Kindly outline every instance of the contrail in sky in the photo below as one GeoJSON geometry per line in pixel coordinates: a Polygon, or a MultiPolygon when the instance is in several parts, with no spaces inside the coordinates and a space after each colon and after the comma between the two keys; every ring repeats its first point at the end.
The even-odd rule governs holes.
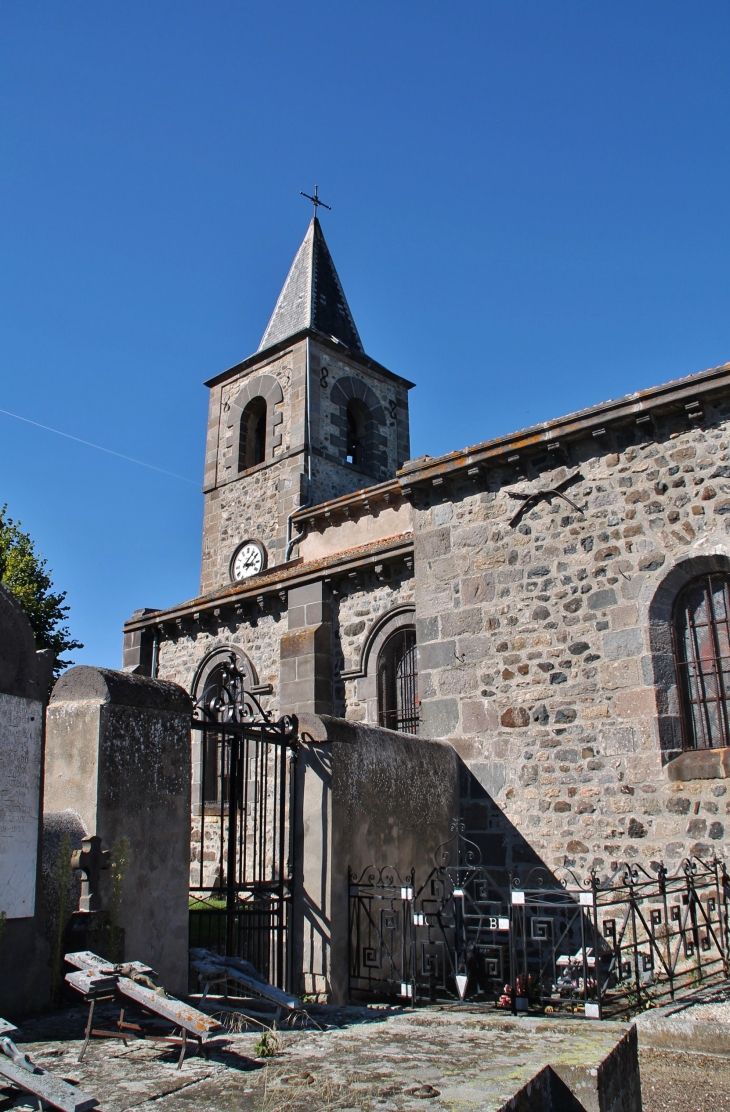
{"type": "Polygon", "coordinates": [[[72,435],[39,423],[0,408],[0,413],[7,415],[24,422],[98,450],[163,474],[197,486],[198,484],[194,481],[150,464],[127,456],[112,450],[92,443],[72,435]]]}

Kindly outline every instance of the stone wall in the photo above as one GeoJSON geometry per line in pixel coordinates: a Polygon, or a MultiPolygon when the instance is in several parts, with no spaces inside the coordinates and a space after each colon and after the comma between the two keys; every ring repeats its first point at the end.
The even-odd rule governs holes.
{"type": "Polygon", "coordinates": [[[363,650],[377,625],[395,610],[415,602],[415,584],[411,570],[401,563],[393,569],[387,581],[382,581],[372,572],[363,575],[358,583],[342,587],[337,610],[337,649],[335,659],[335,713],[352,721],[366,722],[372,725],[378,725],[377,711],[372,702],[372,693],[369,686],[363,684],[363,679],[374,674],[376,659],[365,661],[364,675],[359,675],[363,650]]]}
{"type": "Polygon", "coordinates": [[[334,478],[339,471],[329,471],[333,481],[345,484],[331,494],[317,488],[316,501],[320,502],[391,477],[409,456],[408,391],[404,381],[378,371],[376,367],[365,366],[343,354],[337,355],[313,341],[310,348],[311,416],[312,442],[325,458],[340,467],[344,465],[340,407],[337,403],[336,383],[347,378],[356,378],[375,395],[382,408],[383,421],[379,425],[378,434],[382,439],[382,446],[385,462],[383,467],[370,475],[363,475],[360,482],[350,482],[340,473],[339,480],[334,478]]]}
{"type": "Polygon", "coordinates": [[[246,369],[221,385],[212,387],[210,398],[201,577],[201,593],[205,594],[230,583],[230,561],[238,545],[249,538],[260,539],[266,548],[270,565],[281,563],[285,558],[286,517],[306,499],[306,489],[303,484],[305,461],[303,447],[305,440],[303,419],[306,365],[305,345],[301,342],[272,361],[264,361],[246,369]],[[235,401],[246,384],[262,375],[275,380],[281,389],[283,400],[273,405],[273,420],[278,421],[273,436],[267,436],[267,459],[239,476],[235,455],[237,449],[237,428],[229,427],[230,413],[236,413],[235,401]]]}
{"type": "Polygon", "coordinates": [[[510,824],[550,866],[609,869],[620,859],[665,860],[670,867],[687,854],[724,854],[730,801],[724,779],[670,780],[666,764],[678,749],[676,690],[666,675],[668,644],[666,584],[680,585],[694,574],[729,564],[730,484],[728,404],[706,405],[703,427],[693,427],[684,415],[659,419],[652,437],[632,429],[571,443],[570,458],[557,468],[544,459],[521,477],[514,468],[490,469],[487,475],[416,494],[414,547],[422,733],[451,740],[482,787],[481,798],[468,801],[472,830],[503,823],[494,846],[504,844],[510,824]],[[508,523],[520,504],[507,493],[549,488],[576,471],[576,479],[564,490],[581,512],[556,497],[538,504],[512,526],[508,523]]]}
{"type": "MultiPolygon", "coordinates": [[[[158,672],[159,678],[176,682],[193,694],[196,674],[203,660],[217,649],[230,645],[240,648],[250,660],[255,672],[257,683],[261,685],[271,684],[274,693],[278,692],[279,676],[279,642],[286,625],[286,604],[277,599],[262,610],[254,601],[241,618],[227,612],[225,623],[215,619],[201,627],[201,623],[183,623],[179,632],[170,632],[160,644],[158,672]]],[[[261,694],[263,705],[267,710],[270,703],[268,695],[261,694]]]]}
{"type": "Polygon", "coordinates": [[[33,632],[25,612],[11,591],[0,583],[0,917],[0,1016],[18,1018],[47,1004],[50,990],[49,945],[45,935],[44,911],[40,897],[40,854],[44,710],[54,662],[50,651],[37,652],[33,632]]]}
{"type": "MultiPolygon", "coordinates": [[[[205,627],[192,623],[182,624],[178,633],[168,632],[160,643],[158,672],[159,678],[176,682],[193,695],[196,675],[203,661],[215,650],[231,645],[241,649],[252,663],[258,685],[271,685],[271,692],[259,695],[263,706],[278,714],[281,706],[280,655],[281,639],[288,629],[288,607],[291,601],[287,598],[286,602],[268,603],[265,613],[253,604],[240,619],[232,618],[224,623],[212,622],[205,627]]],[[[348,672],[357,668],[365,642],[371,636],[374,626],[393,610],[405,604],[414,604],[415,588],[412,571],[402,561],[378,574],[371,570],[362,571],[352,578],[337,580],[331,598],[333,707],[336,715],[355,721],[378,722],[367,711],[366,701],[358,690],[357,677],[346,678],[348,672]]]]}
{"type": "Polygon", "coordinates": [[[405,875],[411,867],[423,879],[432,868],[434,848],[449,838],[452,820],[458,809],[458,759],[451,746],[408,735],[325,716],[303,715],[300,723],[302,744],[298,757],[295,872],[292,937],[292,969],[302,977],[292,988],[334,1003],[345,1003],[349,997],[349,874],[362,875],[365,870],[391,865],[405,875]]]}

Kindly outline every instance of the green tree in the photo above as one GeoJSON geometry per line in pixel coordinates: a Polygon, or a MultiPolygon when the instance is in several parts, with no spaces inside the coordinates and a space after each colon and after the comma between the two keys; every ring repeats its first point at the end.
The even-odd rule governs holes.
{"type": "Polygon", "coordinates": [[[64,605],[66,592],[55,592],[47,567],[47,561],[37,554],[30,536],[22,531],[20,522],[15,522],[6,516],[7,505],[0,510],[0,581],[11,590],[24,608],[34,633],[37,649],[52,649],[54,656],[54,679],[74,661],[60,658],[63,653],[84,646],[71,637],[66,618],[70,608],[64,605]]]}

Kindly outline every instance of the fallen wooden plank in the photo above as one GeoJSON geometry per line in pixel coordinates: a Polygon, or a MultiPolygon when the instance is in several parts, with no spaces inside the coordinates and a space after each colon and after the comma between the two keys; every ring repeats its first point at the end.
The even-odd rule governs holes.
{"type": "Polygon", "coordinates": [[[222,974],[275,1004],[291,1011],[301,1011],[305,1010],[301,1000],[268,983],[249,963],[241,959],[222,956],[200,948],[192,948],[190,952],[193,958],[191,965],[202,975],[202,979],[218,980],[222,974]]]}
{"type": "Polygon", "coordinates": [[[118,977],[118,990],[126,997],[167,1019],[175,1025],[186,1030],[204,1041],[212,1037],[222,1030],[222,1024],[194,1008],[175,998],[160,994],[149,988],[124,977],[118,977]]]}
{"type": "Polygon", "coordinates": [[[96,1099],[36,1065],[16,1047],[12,1040],[4,1038],[0,1040],[0,1077],[9,1081],[18,1088],[44,1101],[63,1112],[90,1112],[99,1105],[96,1099]]]}

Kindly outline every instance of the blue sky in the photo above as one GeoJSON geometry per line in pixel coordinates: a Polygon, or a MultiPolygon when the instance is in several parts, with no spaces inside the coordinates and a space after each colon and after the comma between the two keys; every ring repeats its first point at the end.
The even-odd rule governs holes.
{"type": "Polygon", "coordinates": [[[247,2],[6,0],[0,14],[0,407],[184,477],[187,482],[118,459],[0,414],[0,503],[31,532],[71,605],[71,630],[86,646],[75,661],[119,667],[122,622],[139,606],[166,606],[197,593],[207,393],[201,382],[254,352],[309,219],[310,207],[298,194],[316,183],[334,211],[323,215],[324,230],[368,354],[419,384],[412,394],[412,454],[437,454],[730,360],[728,166],[730,7],[723,2],[537,2],[422,3],[247,2]]]}

